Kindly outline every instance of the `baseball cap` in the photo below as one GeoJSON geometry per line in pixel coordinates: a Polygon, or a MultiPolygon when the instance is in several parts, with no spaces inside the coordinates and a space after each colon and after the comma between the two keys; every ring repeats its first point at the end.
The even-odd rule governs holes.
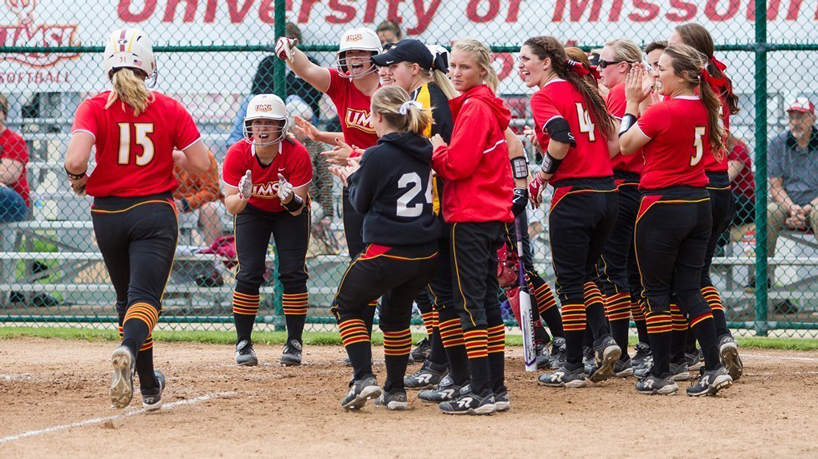
{"type": "Polygon", "coordinates": [[[795,111],[815,114],[815,108],[813,104],[807,97],[803,96],[799,96],[791,100],[787,105],[787,112],[795,111]]]}
{"type": "Polygon", "coordinates": [[[432,69],[434,64],[434,57],[427,47],[421,41],[414,39],[403,39],[397,43],[386,52],[372,57],[373,62],[378,66],[387,66],[401,62],[405,62],[416,63],[425,69],[432,69]]]}

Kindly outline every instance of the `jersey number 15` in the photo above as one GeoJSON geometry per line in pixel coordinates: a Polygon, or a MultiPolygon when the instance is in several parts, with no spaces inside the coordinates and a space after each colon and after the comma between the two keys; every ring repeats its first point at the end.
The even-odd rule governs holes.
{"type": "MultiPolygon", "coordinates": [[[[138,166],[144,166],[151,162],[154,156],[154,145],[148,134],[154,133],[154,123],[133,123],[135,138],[135,143],[142,146],[142,154],[135,155],[135,164],[138,166]]],[[[131,164],[131,152],[132,148],[131,129],[131,123],[118,123],[119,129],[119,142],[118,165],[127,165],[131,164]]]]}

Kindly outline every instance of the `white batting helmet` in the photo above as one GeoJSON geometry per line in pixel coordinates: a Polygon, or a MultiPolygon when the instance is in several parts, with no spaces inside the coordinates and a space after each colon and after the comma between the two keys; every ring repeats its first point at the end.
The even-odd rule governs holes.
{"type": "MultiPolygon", "coordinates": [[[[340,41],[339,50],[337,53],[336,66],[341,76],[347,78],[353,78],[346,63],[346,52],[354,50],[370,51],[374,54],[379,54],[383,52],[380,40],[375,32],[367,28],[357,28],[346,31],[342,36],[340,41]]],[[[372,73],[376,73],[377,69],[374,64],[370,64],[370,69],[363,73],[354,77],[355,79],[372,73]]]]}
{"type": "Polygon", "coordinates": [[[271,145],[280,142],[285,137],[288,130],[289,124],[287,109],[284,103],[278,96],[270,94],[261,94],[253,97],[249,102],[244,120],[243,132],[245,141],[258,146],[262,146],[271,145]],[[258,139],[253,138],[252,120],[265,119],[280,121],[284,122],[282,124],[272,127],[257,130],[260,134],[258,139]]]}
{"type": "Polygon", "coordinates": [[[155,81],[157,74],[156,60],[152,48],[152,41],[143,31],[133,28],[117,30],[113,32],[106,43],[104,54],[104,66],[106,77],[110,78],[111,71],[120,68],[126,68],[139,69],[155,81]]]}

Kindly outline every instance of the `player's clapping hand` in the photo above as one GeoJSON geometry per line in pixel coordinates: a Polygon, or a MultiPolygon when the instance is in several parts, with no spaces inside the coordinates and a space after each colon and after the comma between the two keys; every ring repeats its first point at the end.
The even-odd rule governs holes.
{"type": "Polygon", "coordinates": [[[292,39],[285,37],[279,37],[276,42],[275,53],[280,59],[285,60],[291,63],[293,62],[293,51],[298,43],[298,39],[292,39]]]}
{"type": "Polygon", "coordinates": [[[238,186],[238,194],[240,199],[246,203],[250,199],[252,192],[252,174],[250,170],[247,170],[245,174],[241,179],[238,186]]]}
{"type": "Polygon", "coordinates": [[[315,141],[317,137],[320,132],[312,123],[305,119],[297,115],[293,115],[294,125],[291,129],[295,135],[301,137],[308,138],[315,141]]]}
{"type": "Polygon", "coordinates": [[[329,151],[322,152],[321,155],[325,157],[327,162],[335,166],[346,167],[348,164],[348,159],[354,154],[358,156],[362,156],[363,151],[354,146],[350,146],[340,139],[336,137],[336,147],[329,151]]]}
{"type": "Polygon", "coordinates": [[[283,175],[279,173],[278,175],[279,179],[278,196],[282,203],[285,204],[289,203],[293,198],[293,188],[291,184],[283,175]]]}

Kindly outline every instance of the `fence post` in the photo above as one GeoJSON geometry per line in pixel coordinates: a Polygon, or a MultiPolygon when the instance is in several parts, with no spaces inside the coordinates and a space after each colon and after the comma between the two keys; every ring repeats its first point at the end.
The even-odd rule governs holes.
{"type": "MultiPolygon", "coordinates": [[[[273,324],[275,330],[286,330],[283,308],[283,286],[279,279],[279,261],[278,257],[277,244],[275,244],[273,249],[274,259],[274,297],[273,301],[274,307],[274,319],[273,324]]],[[[274,88],[275,94],[283,100],[286,100],[287,91],[286,84],[286,68],[283,59],[275,59],[274,66],[274,88]]],[[[273,42],[272,47],[273,51],[277,38],[285,35],[286,23],[285,24],[286,14],[286,0],[275,0],[274,25],[275,36],[273,42]]]]}
{"type": "Polygon", "coordinates": [[[756,166],[755,189],[756,254],[755,329],[757,336],[766,336],[769,330],[768,315],[768,301],[767,200],[767,56],[768,47],[766,41],[767,9],[767,0],[755,0],[755,143],[755,162],[756,166]]]}

